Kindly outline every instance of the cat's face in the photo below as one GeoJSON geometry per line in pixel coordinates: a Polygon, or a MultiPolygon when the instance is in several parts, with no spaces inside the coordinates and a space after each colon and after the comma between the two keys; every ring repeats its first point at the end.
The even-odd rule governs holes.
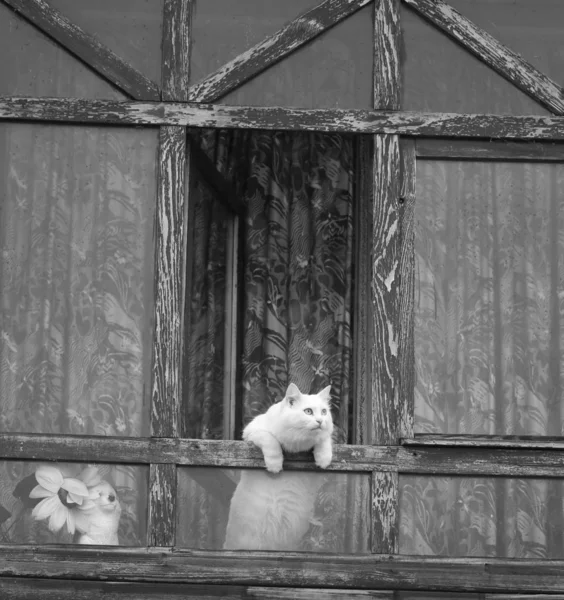
{"type": "Polygon", "coordinates": [[[107,512],[120,511],[120,504],[114,489],[108,482],[103,481],[97,485],[90,488],[91,496],[90,494],[90,499],[95,506],[100,510],[107,512]]]}
{"type": "Polygon", "coordinates": [[[287,413],[291,418],[293,427],[315,432],[332,431],[332,419],[330,407],[330,392],[331,386],[328,386],[316,394],[302,394],[296,385],[291,383],[288,388],[284,401],[287,405],[287,413]]]}

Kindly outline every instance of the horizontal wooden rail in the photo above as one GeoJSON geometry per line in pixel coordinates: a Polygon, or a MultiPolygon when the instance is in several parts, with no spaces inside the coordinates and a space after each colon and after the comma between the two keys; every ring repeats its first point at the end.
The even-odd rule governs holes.
{"type": "Polygon", "coordinates": [[[513,436],[498,436],[494,435],[488,436],[460,435],[454,435],[416,434],[414,438],[401,440],[404,446],[427,446],[479,448],[508,448],[526,450],[564,450],[564,437],[513,436]]]}
{"type": "Polygon", "coordinates": [[[76,99],[39,99],[8,97],[0,97],[0,120],[12,120],[113,125],[177,125],[181,126],[281,130],[298,130],[372,134],[377,133],[427,137],[456,137],[552,140],[564,140],[564,117],[538,116],[480,115],[445,113],[428,113],[332,109],[297,109],[273,107],[248,107],[167,103],[127,102],[95,100],[91,101],[76,99]]]}
{"type": "Polygon", "coordinates": [[[561,592],[564,579],[564,560],[527,560],[465,557],[456,559],[404,556],[376,555],[341,555],[280,552],[210,551],[163,549],[90,548],[82,546],[28,547],[3,544],[0,548],[0,576],[100,580],[139,582],[144,581],[195,584],[214,584],[247,586],[322,587],[347,589],[465,591],[492,592],[561,592]]]}
{"type": "MultiPolygon", "coordinates": [[[[133,464],[170,463],[188,467],[194,466],[230,468],[265,468],[261,451],[247,442],[151,438],[142,439],[86,436],[56,436],[32,434],[0,434],[0,460],[70,461],[133,464]]],[[[418,447],[337,445],[334,449],[334,458],[329,470],[340,472],[357,472],[388,471],[403,474],[491,477],[500,476],[550,478],[564,478],[564,449],[548,447],[543,449],[534,445],[513,447],[498,446],[452,445],[444,446],[417,443],[418,447]]],[[[285,468],[297,470],[317,470],[310,452],[286,456],[285,468]]]]}
{"type": "Polygon", "coordinates": [[[25,599],[30,600],[118,600],[183,600],[187,599],[204,600],[218,600],[223,599],[240,600],[394,600],[394,591],[360,591],[340,589],[268,587],[225,585],[194,585],[182,583],[157,583],[105,582],[95,581],[17,578],[0,578],[0,597],[5,600],[25,599]]]}
{"type": "Polygon", "coordinates": [[[417,139],[415,149],[417,158],[444,160],[484,160],[532,162],[564,162],[564,144],[557,143],[516,142],[442,139],[417,139]]]}

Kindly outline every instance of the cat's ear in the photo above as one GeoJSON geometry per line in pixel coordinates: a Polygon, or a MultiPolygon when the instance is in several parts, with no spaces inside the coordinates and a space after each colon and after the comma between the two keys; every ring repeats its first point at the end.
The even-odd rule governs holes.
{"type": "Polygon", "coordinates": [[[291,406],[298,400],[301,398],[301,393],[297,386],[293,383],[290,383],[287,389],[285,397],[287,402],[291,406]]]}
{"type": "Polygon", "coordinates": [[[321,390],[318,394],[318,396],[324,400],[329,404],[331,403],[331,393],[330,395],[331,389],[331,385],[330,385],[321,390]]]}

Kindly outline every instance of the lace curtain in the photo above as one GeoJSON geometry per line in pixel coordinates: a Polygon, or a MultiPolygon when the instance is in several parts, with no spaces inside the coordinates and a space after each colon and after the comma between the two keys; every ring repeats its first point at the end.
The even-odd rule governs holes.
{"type": "MultiPolygon", "coordinates": [[[[564,345],[563,301],[564,297],[564,166],[554,164],[419,161],[417,175],[416,232],[416,311],[415,334],[417,379],[415,397],[416,432],[553,436],[562,436],[564,378],[561,356],[564,345]]],[[[406,477],[402,479],[402,552],[459,556],[563,557],[562,481],[467,478],[424,478],[406,477]]]]}

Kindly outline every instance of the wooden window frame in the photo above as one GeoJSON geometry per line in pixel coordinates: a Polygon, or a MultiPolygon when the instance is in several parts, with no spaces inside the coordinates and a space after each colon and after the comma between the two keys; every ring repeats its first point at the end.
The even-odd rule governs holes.
{"type": "MultiPolygon", "coordinates": [[[[511,116],[405,112],[400,110],[399,0],[325,0],[194,86],[189,84],[191,0],[164,0],[162,77],[158,86],[46,4],[45,0],[1,0],[129,96],[129,101],[0,97],[0,120],[159,127],[159,167],[156,219],[156,288],[152,369],[151,438],[133,438],[23,434],[0,434],[0,459],[49,460],[143,464],[150,466],[148,545],[142,548],[43,547],[0,544],[0,592],[42,598],[66,598],[78,588],[83,598],[97,597],[102,589],[128,599],[143,590],[144,597],[212,597],[227,590],[230,597],[317,598],[336,597],[393,599],[395,590],[478,592],[490,600],[512,599],[512,592],[553,593],[563,590],[564,560],[531,560],[492,558],[442,558],[398,555],[398,475],[403,474],[534,477],[564,478],[564,440],[545,438],[423,436],[413,435],[413,210],[415,198],[415,163],[417,156],[543,160],[562,160],[564,133],[564,93],[559,86],[440,0],[402,0],[553,113],[549,116],[511,116]],[[356,445],[337,445],[330,471],[372,473],[372,555],[325,555],[302,553],[183,550],[175,547],[176,467],[182,466],[262,468],[261,451],[243,442],[180,439],[180,423],[184,254],[187,226],[186,165],[191,153],[186,127],[240,128],[355,133],[372,135],[372,171],[358,236],[370,259],[356,274],[365,284],[356,299],[359,368],[364,369],[356,384],[356,445]],[[374,105],[372,110],[311,110],[276,107],[246,107],[211,104],[367,4],[374,6],[374,105]]],[[[315,469],[309,454],[288,458],[287,469],[315,469]]]]}

